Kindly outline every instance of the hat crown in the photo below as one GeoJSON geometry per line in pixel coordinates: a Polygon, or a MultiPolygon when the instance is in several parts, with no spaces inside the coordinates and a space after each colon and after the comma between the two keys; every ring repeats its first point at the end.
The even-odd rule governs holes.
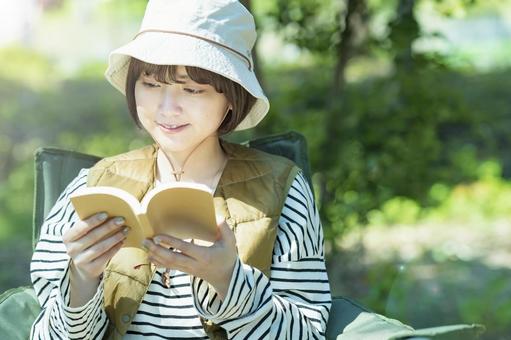
{"type": "Polygon", "coordinates": [[[203,37],[228,46],[251,59],[251,52],[257,37],[254,19],[250,12],[237,0],[150,0],[147,5],[139,33],[152,30],[161,31],[174,31],[203,37]]]}

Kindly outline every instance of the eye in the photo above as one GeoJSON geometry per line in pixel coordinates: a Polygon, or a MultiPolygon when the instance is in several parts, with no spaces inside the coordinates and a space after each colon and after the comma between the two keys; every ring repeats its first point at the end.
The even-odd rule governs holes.
{"type": "Polygon", "coordinates": [[[185,88],[183,89],[186,93],[187,92],[191,94],[199,94],[205,92],[202,90],[198,90],[190,88],[185,88]]]}
{"type": "Polygon", "coordinates": [[[143,85],[149,88],[154,88],[159,87],[159,85],[155,83],[152,83],[145,81],[144,80],[143,85]]]}

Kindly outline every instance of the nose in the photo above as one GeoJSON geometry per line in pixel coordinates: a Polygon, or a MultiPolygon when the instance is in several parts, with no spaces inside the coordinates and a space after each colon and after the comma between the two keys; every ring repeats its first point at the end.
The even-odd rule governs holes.
{"type": "Polygon", "coordinates": [[[158,110],[160,113],[166,116],[171,115],[182,114],[182,109],[180,105],[179,100],[172,86],[166,86],[163,90],[161,94],[158,110]]]}

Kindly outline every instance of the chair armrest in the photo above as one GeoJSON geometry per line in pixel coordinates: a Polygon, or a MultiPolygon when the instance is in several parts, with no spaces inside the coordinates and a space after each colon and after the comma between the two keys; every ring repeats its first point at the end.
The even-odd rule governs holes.
{"type": "Polygon", "coordinates": [[[326,335],[326,339],[349,340],[386,340],[409,339],[421,340],[430,339],[441,340],[470,339],[478,339],[480,334],[485,330],[484,326],[476,324],[466,325],[466,324],[442,326],[422,329],[415,329],[398,321],[370,311],[359,304],[349,299],[342,297],[334,297],[332,300],[332,306],[327,326],[326,335]]]}
{"type": "Polygon", "coordinates": [[[38,300],[32,287],[25,286],[23,287],[13,288],[0,295],[0,334],[11,340],[25,340],[29,338],[32,325],[41,310],[38,300]]]}

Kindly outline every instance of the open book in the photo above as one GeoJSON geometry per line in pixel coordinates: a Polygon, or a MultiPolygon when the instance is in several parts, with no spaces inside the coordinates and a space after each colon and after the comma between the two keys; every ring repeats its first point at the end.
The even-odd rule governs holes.
{"type": "Polygon", "coordinates": [[[200,184],[180,182],[165,184],[149,191],[140,202],[130,193],[115,187],[88,187],[78,190],[69,197],[79,217],[83,220],[99,212],[106,211],[110,218],[120,216],[125,217],[125,224],[131,228],[124,243],[123,247],[134,247],[141,248],[143,239],[159,234],[165,234],[182,239],[190,239],[214,242],[217,236],[217,229],[213,196],[209,188],[200,184]]]}

